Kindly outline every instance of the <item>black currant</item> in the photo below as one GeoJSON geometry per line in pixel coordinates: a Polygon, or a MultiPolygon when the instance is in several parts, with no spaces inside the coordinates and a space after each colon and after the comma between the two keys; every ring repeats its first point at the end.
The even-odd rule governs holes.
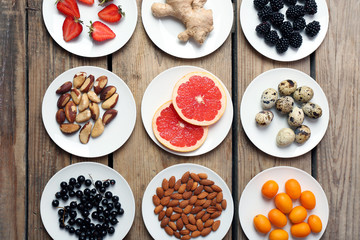
{"type": "Polygon", "coordinates": [[[109,235],[110,234],[114,234],[115,230],[114,227],[109,227],[108,230],[109,235]]]}
{"type": "Polygon", "coordinates": [[[110,185],[109,181],[105,181],[103,184],[104,187],[107,188],[110,186],[110,185]]]}
{"type": "Polygon", "coordinates": [[[119,201],[119,197],[115,195],[112,197],[113,204],[114,203],[115,203],[119,201]]]}
{"type": "Polygon", "coordinates": [[[69,180],[69,184],[72,185],[72,186],[76,184],[76,179],[74,178],[70,178],[69,180]]]}
{"type": "Polygon", "coordinates": [[[60,187],[63,189],[66,188],[68,184],[64,181],[60,183],[60,187]]]}
{"type": "Polygon", "coordinates": [[[113,185],[115,185],[116,181],[112,179],[111,181],[110,179],[110,184],[113,185]]]}
{"type": "Polygon", "coordinates": [[[53,200],[52,203],[53,208],[54,207],[58,207],[59,205],[59,201],[57,200],[53,200]]]}
{"type": "Polygon", "coordinates": [[[62,195],[61,194],[60,192],[56,192],[55,197],[58,199],[60,199],[62,195]]]}
{"type": "Polygon", "coordinates": [[[85,186],[90,186],[92,183],[90,179],[86,179],[85,182],[85,186]]]}
{"type": "Polygon", "coordinates": [[[112,192],[108,191],[105,193],[105,197],[108,199],[111,199],[113,195],[112,192]]]}
{"type": "Polygon", "coordinates": [[[102,182],[99,180],[98,179],[95,183],[95,187],[100,188],[102,186],[102,182]]]}

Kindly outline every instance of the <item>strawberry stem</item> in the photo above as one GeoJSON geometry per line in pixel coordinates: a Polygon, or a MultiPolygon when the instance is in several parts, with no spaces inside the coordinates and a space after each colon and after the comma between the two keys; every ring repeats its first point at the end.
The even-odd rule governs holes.
{"type": "Polygon", "coordinates": [[[125,15],[125,11],[124,13],[121,7],[121,5],[118,6],[119,12],[124,18],[125,15]]]}

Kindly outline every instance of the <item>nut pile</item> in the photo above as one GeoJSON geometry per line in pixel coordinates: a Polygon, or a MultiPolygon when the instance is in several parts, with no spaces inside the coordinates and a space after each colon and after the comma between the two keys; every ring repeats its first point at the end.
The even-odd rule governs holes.
{"type": "Polygon", "coordinates": [[[81,143],[86,144],[90,141],[90,136],[94,138],[99,137],[104,131],[105,126],[111,122],[117,116],[117,110],[113,109],[116,105],[119,97],[115,86],[106,86],[108,82],[107,76],[101,76],[96,79],[92,74],[88,75],[84,72],[79,72],[73,77],[73,82],[68,81],[63,84],[57,89],[56,94],[60,94],[57,103],[58,110],[56,114],[56,120],[60,126],[60,130],[65,134],[72,134],[80,130],[79,137],[81,143]],[[105,111],[101,119],[99,104],[105,111]],[[80,123],[85,123],[81,128],[80,123]],[[94,124],[92,123],[91,118],[94,122],[94,124]]]}
{"type": "Polygon", "coordinates": [[[173,236],[182,240],[187,240],[201,236],[208,236],[212,231],[216,231],[220,225],[220,220],[214,220],[221,215],[223,210],[226,210],[227,203],[223,196],[222,189],[209,179],[206,173],[190,173],[188,170],[178,181],[173,175],[169,180],[164,179],[161,187],[156,188],[156,193],[153,197],[153,202],[155,206],[154,213],[158,216],[158,220],[161,221],[160,225],[168,235],[173,236]]]}
{"type": "Polygon", "coordinates": [[[304,143],[311,137],[311,131],[309,127],[303,124],[305,116],[314,119],[320,118],[322,115],[322,108],[317,104],[310,102],[314,95],[313,89],[307,86],[297,87],[296,81],[287,79],[281,82],[278,86],[278,93],[275,89],[271,88],[266,89],[262,94],[261,99],[261,103],[263,110],[256,114],[255,119],[258,125],[263,126],[267,126],[272,122],[274,115],[269,109],[275,106],[276,109],[282,114],[288,116],[288,123],[291,128],[284,128],[280,130],[276,138],[277,145],[283,147],[290,145],[294,141],[300,144],[304,143]],[[302,104],[300,108],[294,104],[296,103],[302,104]],[[291,129],[295,127],[295,130],[291,129]]]}

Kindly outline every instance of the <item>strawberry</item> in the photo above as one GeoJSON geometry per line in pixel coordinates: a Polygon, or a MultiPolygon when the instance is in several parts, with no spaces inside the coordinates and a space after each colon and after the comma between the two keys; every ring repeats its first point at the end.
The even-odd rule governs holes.
{"type": "Polygon", "coordinates": [[[96,41],[102,41],[115,38],[116,34],[106,25],[101,22],[97,21],[96,20],[93,24],[90,20],[91,27],[88,26],[90,31],[89,32],[90,36],[96,41]]]}
{"type": "Polygon", "coordinates": [[[114,4],[110,4],[98,13],[99,18],[105,21],[110,22],[115,22],[120,21],[120,20],[125,14],[126,13],[122,12],[121,6],[117,6],[114,4]]]}
{"type": "Polygon", "coordinates": [[[112,1],[114,0],[99,0],[100,3],[98,4],[101,6],[107,2],[112,1]]]}
{"type": "Polygon", "coordinates": [[[63,33],[63,37],[66,42],[67,42],[79,36],[83,29],[82,23],[83,22],[78,19],[74,17],[68,17],[70,16],[66,17],[62,27],[63,33]]]}
{"type": "Polygon", "coordinates": [[[57,9],[61,12],[67,16],[73,17],[80,18],[80,14],[78,6],[76,0],[57,0],[56,5],[57,3],[57,9]]]}
{"type": "Polygon", "coordinates": [[[94,0],[78,0],[81,2],[88,5],[93,5],[94,4],[94,0]]]}

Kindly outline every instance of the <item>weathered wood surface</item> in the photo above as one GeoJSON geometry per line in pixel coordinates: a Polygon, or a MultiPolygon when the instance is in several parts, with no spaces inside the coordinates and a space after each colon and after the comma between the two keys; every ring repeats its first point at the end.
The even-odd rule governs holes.
{"type": "MultiPolygon", "coordinates": [[[[360,183],[360,169],[358,161],[360,157],[360,112],[359,60],[360,52],[358,13],[360,9],[358,0],[340,1],[327,0],[330,14],[330,23],[328,33],[323,43],[313,56],[291,63],[282,63],[270,60],[262,56],[253,49],[245,38],[240,27],[238,15],[236,18],[234,35],[230,36],[221,48],[209,56],[194,60],[185,60],[172,57],[158,49],[146,35],[139,15],[136,30],[129,42],[120,50],[111,56],[93,59],[79,57],[67,52],[53,41],[44,26],[41,11],[42,0],[17,1],[2,1],[0,8],[0,53],[1,59],[0,94],[0,199],[3,205],[0,211],[0,239],[50,239],[41,222],[39,206],[42,191],[48,180],[60,169],[72,163],[80,161],[97,161],[107,165],[112,163],[114,168],[129,182],[135,196],[137,210],[134,223],[126,239],[151,239],[143,223],[141,213],[141,203],[143,194],[147,185],[154,176],[163,169],[174,164],[188,162],[201,164],[214,170],[226,181],[233,194],[235,205],[234,223],[225,239],[246,239],[238,222],[237,205],[242,191],[250,179],[262,170],[275,166],[286,165],[297,167],[313,174],[323,187],[329,200],[330,216],[327,230],[322,239],[360,239],[359,221],[360,205],[358,188],[360,183]],[[137,119],[134,131],[128,141],[118,150],[111,155],[96,159],[85,159],[70,155],[58,147],[47,134],[41,119],[41,106],[43,97],[48,86],[57,76],[68,69],[83,65],[92,65],[110,69],[127,83],[135,98],[137,109],[137,119]],[[204,68],[218,76],[224,83],[232,95],[235,115],[232,129],[222,144],[214,150],[202,156],[186,158],[172,155],[160,149],[147,135],[143,126],[140,113],[142,96],[146,88],[153,78],[166,69],[181,65],[192,65],[204,68]],[[240,102],[246,87],[256,76],[265,71],[277,67],[288,67],[298,69],[313,76],[323,89],[328,98],[330,109],[330,121],[327,133],[314,152],[292,159],[277,159],[264,154],[253,145],[246,136],[241,126],[239,111],[240,102]]],[[[237,13],[242,2],[235,0],[237,13]]],[[[140,14],[142,0],[137,0],[140,14]]]]}

